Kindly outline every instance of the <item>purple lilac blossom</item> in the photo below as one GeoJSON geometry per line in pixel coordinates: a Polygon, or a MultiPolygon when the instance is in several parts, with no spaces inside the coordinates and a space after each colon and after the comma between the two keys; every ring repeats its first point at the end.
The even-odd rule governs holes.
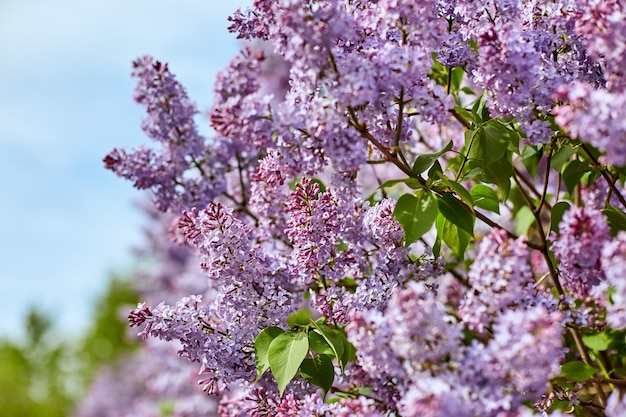
{"type": "Polygon", "coordinates": [[[284,209],[288,198],[288,189],[285,183],[287,175],[288,167],[277,153],[272,152],[259,161],[256,172],[251,175],[252,180],[250,189],[251,193],[249,207],[259,217],[259,225],[253,230],[258,240],[265,242],[280,241],[288,241],[285,232],[288,226],[288,217],[284,209]]]}
{"type": "MultiPolygon", "coordinates": [[[[392,216],[394,204],[390,198],[366,205],[353,181],[369,159],[384,162],[385,153],[406,150],[411,157],[439,149],[452,138],[458,152],[464,135],[447,110],[459,103],[429,77],[435,57],[446,67],[463,66],[477,92],[484,88],[491,116],[516,118],[530,143],[547,143],[555,132],[549,117],[570,133],[608,153],[600,160],[621,166],[626,160],[623,144],[623,9],[621,1],[476,1],[342,0],[333,1],[255,0],[249,10],[233,15],[231,29],[242,38],[267,40],[266,53],[246,48],[219,76],[215,86],[216,100],[209,117],[219,136],[208,142],[197,135],[192,119],[196,111],[165,65],[144,58],[137,61],[134,75],[140,80],[136,99],[148,108],[145,131],[162,149],[115,150],[104,160],[109,169],[154,192],[158,208],[183,213],[173,239],[186,245],[207,276],[178,286],[165,282],[128,317],[132,325],[144,325],[143,334],[181,341],[180,354],[200,363],[200,386],[210,394],[223,395],[219,411],[223,415],[378,415],[398,412],[405,415],[529,416],[522,404],[541,400],[563,359],[562,326],[594,323],[594,312],[582,307],[562,315],[559,304],[572,306],[597,290],[615,291],[607,305],[608,323],[623,326],[623,287],[617,266],[623,263],[624,236],[611,241],[598,203],[565,213],[560,230],[550,238],[568,296],[558,299],[534,285],[529,250],[522,240],[509,240],[503,231],[493,231],[480,242],[468,276],[469,290],[459,287],[440,295],[433,280],[444,271],[443,258],[431,259],[428,249],[420,261],[403,243],[402,229],[392,216]],[[284,326],[287,315],[306,302],[332,323],[347,324],[347,336],[357,349],[358,364],[350,364],[336,384],[348,392],[371,386],[371,397],[353,396],[327,405],[317,390],[296,377],[281,399],[268,373],[254,385],[253,339],[265,326],[284,326]],[[266,62],[273,49],[288,69],[288,92],[267,88],[266,62]],[[329,170],[337,173],[326,191],[310,176],[324,177],[329,170]],[[169,287],[177,292],[162,302],[157,297],[169,287]],[[367,142],[368,135],[377,139],[382,150],[367,142]]],[[[184,277],[195,279],[198,272],[179,259],[184,277]]],[[[162,275],[171,277],[179,271],[164,266],[162,275]]]]}
{"type": "Polygon", "coordinates": [[[571,136],[588,142],[606,153],[606,160],[612,164],[623,167],[626,163],[626,129],[624,113],[626,98],[624,87],[626,83],[624,68],[626,61],[626,29],[623,24],[626,14],[623,2],[614,0],[606,1],[593,0],[583,2],[577,15],[575,30],[585,47],[587,53],[599,66],[595,71],[603,76],[605,88],[600,88],[591,80],[582,79],[575,83],[566,84],[557,90],[556,98],[564,103],[555,110],[557,124],[567,130],[571,136]]]}
{"type": "Polygon", "coordinates": [[[140,351],[129,357],[124,358],[118,363],[106,367],[99,372],[86,397],[81,402],[73,414],[76,417],[147,417],[160,416],[166,409],[170,417],[210,417],[217,416],[217,399],[206,396],[196,384],[197,371],[193,365],[184,359],[176,357],[174,346],[158,341],[151,341],[143,346],[140,351]]]}
{"type": "Polygon", "coordinates": [[[610,396],[607,401],[605,411],[606,417],[618,417],[622,416],[626,414],[626,395],[622,395],[618,390],[615,390],[610,396]]]}
{"type": "Polygon", "coordinates": [[[477,414],[482,415],[501,410],[515,409],[525,401],[537,399],[547,391],[549,380],[561,372],[560,365],[565,353],[561,340],[564,329],[562,325],[562,317],[560,312],[550,312],[541,306],[537,306],[524,310],[509,310],[500,316],[494,326],[492,339],[483,347],[476,344],[469,349],[464,363],[459,369],[469,388],[478,399],[477,414]]]}
{"type": "MultiPolygon", "coordinates": [[[[485,345],[475,340],[467,348],[463,362],[456,372],[441,378],[447,381],[454,381],[454,390],[452,395],[459,401],[463,400],[473,416],[497,416],[504,412],[519,409],[524,402],[538,400],[547,391],[549,381],[560,372],[560,363],[564,355],[560,337],[562,330],[559,316],[548,313],[541,306],[535,309],[511,311],[503,316],[496,326],[492,340],[485,345]],[[540,357],[536,357],[533,351],[538,344],[542,344],[548,340],[547,346],[541,348],[540,357]],[[502,348],[501,341],[508,343],[515,342],[502,348]],[[536,387],[538,391],[528,391],[527,387],[536,387]],[[544,339],[545,336],[554,337],[553,339],[544,339]],[[537,315],[544,319],[537,320],[537,315]],[[526,323],[522,328],[519,323],[526,323]]],[[[424,388],[427,394],[430,389],[424,388]]],[[[446,393],[445,398],[451,395],[446,393]]]]}
{"type": "Polygon", "coordinates": [[[308,286],[318,279],[333,281],[337,281],[344,277],[343,268],[335,266],[335,262],[345,259],[344,253],[337,250],[341,242],[340,232],[339,228],[342,220],[338,199],[329,191],[321,192],[319,183],[305,177],[296,187],[287,204],[286,210],[289,215],[288,226],[285,232],[295,247],[292,253],[293,261],[293,274],[302,276],[303,284],[308,286]]]}
{"type": "Polygon", "coordinates": [[[606,279],[601,267],[601,253],[603,244],[610,239],[610,232],[606,218],[599,210],[585,207],[572,207],[565,213],[559,226],[559,234],[552,233],[550,237],[552,244],[551,248],[556,258],[560,260],[560,268],[563,288],[579,299],[583,299],[591,293],[592,288],[606,279]]]}
{"type": "Polygon", "coordinates": [[[445,417],[449,416],[466,417],[472,417],[471,409],[467,405],[468,399],[458,397],[463,392],[458,387],[454,387],[444,380],[440,378],[435,378],[425,377],[417,380],[412,384],[400,402],[400,410],[403,417],[445,417]]]}
{"type": "Polygon", "coordinates": [[[175,210],[194,204],[203,205],[221,193],[225,187],[223,180],[224,169],[220,148],[207,146],[203,137],[198,134],[193,118],[198,112],[188,97],[185,90],[170,72],[167,64],[156,61],[151,57],[145,56],[133,62],[133,77],[138,79],[138,84],[135,94],[135,100],[146,108],[147,116],[142,123],[142,127],[147,136],[162,146],[158,151],[141,146],[130,152],[115,149],[104,158],[105,167],[120,176],[132,180],[137,188],[151,190],[157,207],[162,211],[175,210]]]}
{"type": "Polygon", "coordinates": [[[266,146],[270,140],[272,126],[270,108],[271,96],[259,93],[260,85],[258,80],[262,73],[262,65],[265,60],[265,56],[262,50],[253,50],[248,48],[243,50],[241,54],[232,59],[227,68],[219,73],[214,87],[215,99],[210,115],[211,126],[222,136],[230,139],[231,143],[261,146],[266,146]]]}
{"type": "Polygon", "coordinates": [[[423,283],[410,282],[405,290],[396,291],[384,313],[374,310],[353,314],[346,330],[349,339],[357,349],[359,363],[365,371],[376,377],[388,375],[397,378],[399,385],[429,372],[435,373],[443,371],[460,359],[460,342],[462,335],[462,328],[445,310],[445,306],[433,296],[423,283]]]}
{"type": "Polygon", "coordinates": [[[210,278],[218,283],[218,293],[213,303],[207,307],[206,320],[202,323],[205,336],[202,359],[202,371],[205,375],[203,382],[208,392],[219,392],[228,384],[240,378],[248,381],[254,370],[254,362],[251,356],[253,340],[263,328],[284,322],[288,314],[296,308],[294,304],[298,302],[298,295],[285,290],[280,284],[288,284],[288,279],[282,270],[273,267],[272,260],[252,239],[250,229],[233,215],[229,209],[218,203],[211,204],[203,211],[194,210],[184,213],[180,220],[179,226],[191,244],[196,247],[202,258],[201,266],[210,278]],[[217,358],[212,352],[220,351],[224,354],[217,358]]]}
{"type": "Polygon", "coordinates": [[[353,314],[351,322],[346,329],[348,337],[357,349],[358,362],[369,375],[382,381],[386,377],[393,377],[402,397],[399,403],[401,412],[408,413],[420,411],[428,415],[443,416],[454,410],[469,416],[496,416],[505,411],[518,409],[526,401],[539,399],[547,390],[550,379],[559,374],[565,351],[562,346],[563,318],[559,310],[551,311],[540,305],[505,312],[498,316],[493,326],[493,333],[485,344],[475,340],[466,349],[461,345],[462,328],[422,284],[410,283],[405,290],[396,292],[384,314],[375,310],[353,314]]]}
{"type": "Polygon", "coordinates": [[[579,5],[571,0],[551,2],[497,0],[488,5],[478,2],[458,1],[455,16],[460,31],[467,40],[475,40],[478,44],[478,58],[465,67],[478,86],[486,88],[491,110],[498,116],[515,116],[531,143],[546,143],[553,133],[546,118],[555,103],[553,94],[558,87],[579,80],[595,83],[599,83],[597,65],[585,54],[585,48],[581,41],[585,37],[574,32],[574,25],[579,15],[579,5]]]}
{"type": "MultiPolygon", "coordinates": [[[[165,410],[171,410],[171,416],[182,417],[209,416],[216,415],[218,398],[205,396],[197,382],[198,366],[187,359],[177,357],[176,352],[184,347],[173,342],[165,342],[152,338],[142,342],[138,351],[120,359],[100,372],[88,392],[75,411],[77,417],[88,416],[115,417],[119,416],[152,417],[165,410]]],[[[144,209],[151,221],[145,230],[146,242],[135,251],[141,262],[137,273],[139,277],[135,288],[145,302],[130,313],[130,324],[139,325],[148,320],[156,319],[147,304],[157,304],[164,300],[172,304],[191,293],[203,293],[203,300],[211,299],[214,294],[201,272],[191,248],[174,243],[169,237],[169,230],[173,216],[153,209],[144,209]]],[[[156,315],[165,310],[155,308],[156,315]]]]}
{"type": "Polygon", "coordinates": [[[496,318],[505,311],[519,303],[527,285],[533,281],[528,249],[522,239],[514,241],[507,238],[506,233],[502,230],[495,230],[483,238],[479,245],[476,257],[468,273],[468,281],[471,288],[466,294],[459,307],[458,313],[463,323],[471,329],[484,334],[496,318]]]}
{"type": "Polygon", "coordinates": [[[600,64],[603,75],[606,80],[606,86],[609,91],[616,92],[622,90],[626,84],[624,68],[626,64],[626,29],[623,24],[626,17],[626,11],[622,0],[587,0],[580,2],[581,10],[577,17],[575,29],[577,34],[581,37],[586,47],[588,55],[592,57],[600,64]]]}
{"type": "MultiPolygon", "coordinates": [[[[602,249],[601,263],[606,277],[606,283],[610,289],[610,296],[606,303],[607,316],[606,317],[607,322],[612,328],[617,329],[626,328],[626,281],[625,277],[626,265],[626,232],[620,232],[617,237],[605,243],[602,249]]],[[[602,295],[607,296],[606,292],[602,295]]]]}
{"type": "Polygon", "coordinates": [[[570,86],[562,87],[556,90],[557,98],[565,104],[555,108],[555,122],[562,127],[573,137],[590,143],[606,154],[606,161],[620,167],[626,165],[626,93],[620,90],[612,92],[601,89],[595,89],[592,85],[583,83],[576,83],[570,86]]]}

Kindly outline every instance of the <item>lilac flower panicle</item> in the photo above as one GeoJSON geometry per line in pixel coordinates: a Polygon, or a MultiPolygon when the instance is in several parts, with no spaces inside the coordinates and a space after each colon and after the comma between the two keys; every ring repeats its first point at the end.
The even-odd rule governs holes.
{"type": "Polygon", "coordinates": [[[88,393],[77,406],[73,414],[77,417],[162,416],[163,405],[167,404],[172,416],[181,417],[217,417],[217,399],[208,397],[195,386],[194,381],[198,374],[192,363],[176,356],[175,350],[171,344],[158,341],[153,341],[142,345],[140,351],[121,359],[118,364],[104,366],[91,385],[88,393]]]}
{"type": "Polygon", "coordinates": [[[501,364],[506,366],[494,366],[489,368],[494,377],[498,375],[513,383],[516,389],[527,395],[536,395],[543,392],[547,389],[549,380],[561,372],[560,363],[565,353],[561,340],[564,329],[561,324],[561,312],[550,312],[540,306],[521,312],[509,311],[500,317],[494,328],[494,336],[487,346],[488,352],[501,364]]]}
{"type": "MultiPolygon", "coordinates": [[[[620,232],[617,237],[611,240],[607,241],[602,249],[601,263],[606,277],[606,283],[610,289],[610,296],[606,303],[607,315],[606,319],[611,328],[618,329],[626,328],[626,281],[625,277],[626,265],[626,232],[620,232]]],[[[607,295],[605,290],[603,296],[607,295]]]]}
{"type": "Polygon", "coordinates": [[[624,68],[626,61],[626,29],[623,24],[626,17],[626,13],[623,2],[619,0],[590,0],[584,1],[576,23],[575,31],[581,36],[586,47],[586,52],[600,64],[609,90],[616,91],[623,89],[626,82],[624,68]]]}
{"type": "Polygon", "coordinates": [[[395,200],[389,199],[384,199],[366,212],[363,222],[369,230],[376,245],[380,247],[385,255],[391,260],[396,260],[402,258],[406,253],[403,242],[404,238],[404,231],[394,216],[395,200]]]}
{"type": "Polygon", "coordinates": [[[224,187],[222,165],[216,160],[210,162],[206,160],[214,151],[205,145],[205,140],[198,132],[193,118],[198,112],[194,105],[189,99],[185,90],[169,70],[168,65],[155,60],[151,57],[145,56],[134,61],[132,76],[139,81],[135,93],[135,100],[146,108],[147,116],[142,123],[142,128],[149,138],[160,144],[161,149],[155,150],[141,146],[130,152],[115,149],[104,158],[105,167],[113,171],[118,175],[134,181],[136,187],[151,190],[157,207],[163,211],[187,207],[194,204],[204,204],[221,193],[224,187]]]}
{"type": "Polygon", "coordinates": [[[403,416],[410,417],[443,417],[448,416],[471,417],[471,410],[465,402],[467,399],[457,397],[454,388],[449,385],[446,381],[440,378],[429,378],[419,379],[413,383],[400,402],[400,410],[403,416]]]}
{"type": "Polygon", "coordinates": [[[262,262],[258,261],[260,255],[257,250],[253,249],[249,228],[239,220],[234,217],[231,210],[220,203],[210,204],[206,209],[199,211],[195,208],[188,212],[184,211],[179,222],[179,227],[190,243],[198,248],[202,257],[201,267],[212,279],[225,278],[229,276],[235,277],[245,273],[252,279],[254,272],[262,273],[262,262]]]}
{"type": "Polygon", "coordinates": [[[520,239],[515,241],[508,239],[504,230],[495,230],[483,238],[478,247],[478,252],[468,274],[468,280],[472,290],[467,292],[459,307],[459,315],[461,319],[468,327],[481,333],[485,332],[490,325],[501,313],[520,302],[520,297],[527,285],[532,282],[532,272],[530,266],[530,255],[525,243],[520,239]]]}
{"type": "Polygon", "coordinates": [[[542,305],[524,310],[510,310],[501,315],[493,326],[493,338],[484,344],[474,340],[465,352],[465,356],[458,372],[459,381],[468,391],[468,395],[476,400],[472,402],[473,416],[496,416],[507,410],[515,410],[527,401],[536,401],[547,391],[549,380],[560,373],[560,363],[564,358],[565,350],[562,345],[561,338],[563,332],[561,312],[548,312],[542,305]]]}
{"type": "Polygon", "coordinates": [[[564,103],[554,110],[556,123],[565,129],[572,136],[590,143],[606,153],[606,160],[611,164],[622,167],[626,164],[626,94],[622,91],[610,91],[595,89],[591,84],[578,82],[572,85],[559,87],[556,91],[556,96],[564,103]]]}
{"type": "Polygon", "coordinates": [[[419,378],[422,373],[441,372],[458,360],[461,352],[459,343],[462,336],[461,326],[450,316],[446,314],[444,306],[432,296],[431,292],[421,283],[410,283],[406,289],[395,292],[384,314],[374,310],[352,315],[351,322],[346,329],[349,339],[356,347],[360,365],[368,372],[375,376],[388,375],[401,380],[419,378]]]}
{"type": "Polygon", "coordinates": [[[339,243],[338,231],[340,223],[337,201],[329,191],[321,192],[319,184],[308,178],[303,178],[296,188],[287,204],[286,209],[290,216],[288,223],[290,227],[284,231],[294,245],[294,267],[299,268],[293,272],[309,275],[313,271],[323,275],[331,273],[330,262],[337,254],[336,247],[339,243]]]}
{"type": "Polygon", "coordinates": [[[610,239],[610,232],[606,218],[599,210],[585,207],[572,207],[565,213],[559,226],[559,234],[551,234],[550,239],[552,243],[551,248],[555,256],[560,262],[559,268],[562,273],[563,280],[562,284],[564,288],[577,297],[583,299],[590,294],[592,287],[596,286],[605,280],[604,272],[601,267],[601,255],[603,244],[610,239]]]}

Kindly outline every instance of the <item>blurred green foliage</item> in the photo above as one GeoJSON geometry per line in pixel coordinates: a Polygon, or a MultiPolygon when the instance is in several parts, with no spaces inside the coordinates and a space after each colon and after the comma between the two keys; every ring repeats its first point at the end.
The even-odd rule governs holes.
{"type": "Polygon", "coordinates": [[[103,293],[94,304],[89,327],[79,336],[66,336],[57,332],[49,315],[34,308],[29,311],[25,318],[25,336],[24,340],[0,339],[0,417],[47,417],[68,416],[77,400],[82,396],[101,365],[112,362],[121,355],[133,349],[136,344],[126,337],[128,327],[122,313],[130,305],[137,304],[137,296],[132,289],[130,281],[113,276],[103,293]]]}

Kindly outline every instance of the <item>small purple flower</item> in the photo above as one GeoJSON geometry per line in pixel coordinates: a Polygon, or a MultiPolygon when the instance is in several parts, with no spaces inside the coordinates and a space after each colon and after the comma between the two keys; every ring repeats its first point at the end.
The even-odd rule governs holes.
{"type": "Polygon", "coordinates": [[[552,244],[551,249],[556,257],[560,262],[559,268],[561,272],[563,287],[578,298],[583,299],[590,294],[592,288],[605,280],[604,273],[601,266],[601,254],[604,243],[610,239],[610,232],[606,218],[599,210],[586,207],[573,207],[565,213],[559,226],[559,234],[552,233],[550,237],[552,244]]]}
{"type": "Polygon", "coordinates": [[[606,303],[607,315],[607,321],[610,326],[615,329],[619,329],[626,328],[626,280],[624,274],[626,270],[626,232],[620,232],[617,237],[605,243],[602,252],[601,261],[602,267],[606,276],[606,283],[610,288],[609,292],[610,296],[606,303]]]}

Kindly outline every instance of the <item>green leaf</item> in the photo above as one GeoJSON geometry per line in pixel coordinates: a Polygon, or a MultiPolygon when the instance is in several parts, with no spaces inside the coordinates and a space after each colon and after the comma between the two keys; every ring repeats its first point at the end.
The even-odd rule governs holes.
{"type": "Polygon", "coordinates": [[[502,158],[506,152],[510,139],[510,131],[495,119],[492,119],[483,125],[482,130],[482,134],[479,136],[482,153],[482,159],[486,164],[490,164],[502,158]]]}
{"type": "Polygon", "coordinates": [[[452,84],[451,82],[452,90],[455,91],[455,92],[459,90],[461,83],[465,73],[464,69],[461,67],[456,67],[448,70],[451,71],[451,76],[452,84]]]}
{"type": "Polygon", "coordinates": [[[346,339],[348,338],[344,338],[343,341],[343,348],[344,352],[341,359],[340,363],[342,363],[344,367],[348,362],[352,362],[356,361],[356,348],[346,339]]]}
{"type": "Polygon", "coordinates": [[[485,176],[485,172],[483,168],[481,167],[474,167],[465,173],[464,173],[460,180],[463,181],[468,181],[477,179],[485,176]]]}
{"type": "Polygon", "coordinates": [[[445,194],[438,198],[438,204],[441,214],[452,223],[461,229],[466,231],[469,235],[473,235],[473,230],[475,218],[465,207],[463,203],[450,194],[445,194]]]}
{"type": "Polygon", "coordinates": [[[313,358],[305,358],[300,366],[300,372],[303,377],[312,384],[321,387],[324,391],[325,396],[330,389],[334,381],[335,372],[331,356],[323,354],[319,354],[313,358]]]}
{"type": "Polygon", "coordinates": [[[348,246],[343,240],[340,240],[339,244],[337,244],[335,248],[337,252],[343,252],[347,251],[349,247],[348,246]]]}
{"type": "Polygon", "coordinates": [[[439,62],[436,57],[436,53],[433,52],[432,55],[433,65],[430,72],[426,75],[436,83],[443,86],[447,85],[447,75],[448,69],[439,62]]]}
{"type": "Polygon", "coordinates": [[[472,95],[476,95],[476,93],[468,87],[466,86],[461,88],[460,89],[459,91],[466,93],[464,94],[472,95]]]}
{"type": "Polygon", "coordinates": [[[354,279],[350,277],[345,277],[335,283],[339,286],[346,288],[349,292],[353,294],[356,290],[358,286],[358,282],[354,279]]]}
{"type": "Polygon", "coordinates": [[[462,258],[471,238],[469,234],[452,223],[441,214],[439,214],[437,218],[437,229],[438,237],[450,248],[453,253],[462,258]]]}
{"type": "Polygon", "coordinates": [[[275,327],[268,327],[259,333],[254,342],[256,373],[256,380],[257,382],[269,367],[268,354],[270,344],[275,338],[284,332],[281,328],[275,327]]]}
{"type": "Polygon", "coordinates": [[[557,150],[553,154],[550,162],[550,166],[558,172],[561,172],[562,167],[564,163],[568,161],[576,152],[570,145],[563,145],[557,150]]]}
{"type": "Polygon", "coordinates": [[[561,374],[560,376],[566,379],[577,382],[582,382],[586,381],[599,371],[599,370],[581,361],[572,361],[566,363],[562,365],[561,370],[561,374]]]}
{"type": "Polygon", "coordinates": [[[563,171],[562,178],[567,190],[571,194],[573,194],[575,188],[579,183],[584,174],[588,172],[589,168],[588,163],[577,160],[571,160],[567,165],[563,171]]]}
{"type": "Polygon", "coordinates": [[[409,194],[405,194],[399,198],[394,211],[394,215],[402,227],[405,233],[405,244],[408,245],[416,241],[431,228],[437,214],[437,200],[431,192],[427,191],[417,191],[416,196],[409,194]]]}
{"type": "Polygon", "coordinates": [[[335,355],[334,351],[331,347],[326,341],[323,336],[315,331],[309,331],[309,345],[312,350],[320,354],[330,355],[334,357],[335,355]]]}
{"type": "Polygon", "coordinates": [[[499,202],[497,194],[494,190],[487,186],[483,184],[476,184],[472,189],[470,193],[475,205],[480,208],[499,214],[499,202]]]}
{"type": "Polygon", "coordinates": [[[526,145],[522,151],[522,162],[532,178],[535,178],[537,169],[542,156],[542,150],[530,145],[526,145]]]}
{"type": "Polygon", "coordinates": [[[320,336],[324,339],[331,349],[333,354],[336,358],[340,358],[343,354],[343,345],[340,340],[339,342],[336,338],[332,333],[332,329],[325,324],[316,322],[313,325],[317,331],[320,336]]]}
{"type": "Polygon", "coordinates": [[[414,163],[412,170],[412,174],[420,174],[426,171],[442,154],[451,150],[453,145],[451,140],[444,148],[437,152],[428,154],[423,154],[418,156],[414,163]]]}
{"type": "Polygon", "coordinates": [[[613,340],[610,335],[605,332],[600,333],[587,335],[583,335],[582,338],[584,345],[596,352],[604,351],[608,349],[610,345],[613,340]]]}
{"type": "Polygon", "coordinates": [[[163,400],[158,403],[159,412],[162,417],[167,417],[173,415],[175,410],[176,410],[176,402],[175,400],[167,399],[168,400],[163,400]]]}
{"type": "Polygon", "coordinates": [[[620,230],[621,231],[626,230],[626,214],[618,208],[612,206],[600,211],[606,216],[608,224],[611,230],[611,235],[616,236],[620,230]]]}
{"type": "Polygon", "coordinates": [[[551,219],[550,230],[558,234],[559,230],[559,225],[565,212],[570,209],[570,204],[564,201],[560,201],[555,204],[552,208],[551,213],[551,219]]]}
{"type": "Polygon", "coordinates": [[[433,180],[436,180],[443,176],[443,171],[441,165],[439,161],[435,161],[431,168],[429,169],[428,173],[428,177],[433,180]]]}
{"type": "Polygon", "coordinates": [[[328,344],[331,348],[334,356],[338,359],[339,364],[342,370],[349,361],[353,361],[355,357],[355,349],[348,341],[344,331],[338,329],[334,329],[319,320],[312,324],[315,328],[328,344]]]}
{"type": "Polygon", "coordinates": [[[473,211],[474,202],[471,193],[467,191],[467,189],[461,184],[455,181],[444,176],[442,176],[441,181],[446,185],[452,189],[469,208],[473,211]]]}
{"type": "Polygon", "coordinates": [[[432,251],[435,258],[438,258],[440,256],[441,252],[441,246],[442,240],[440,236],[438,235],[432,247],[432,251]]]}
{"type": "Polygon", "coordinates": [[[453,111],[459,114],[464,120],[469,121],[476,123],[480,121],[479,120],[474,113],[464,108],[459,106],[454,106],[453,111]]]}
{"type": "Polygon", "coordinates": [[[289,315],[287,321],[290,328],[300,327],[308,325],[311,323],[311,310],[307,308],[299,308],[296,312],[289,315]]]}
{"type": "Polygon", "coordinates": [[[290,332],[278,335],[270,344],[268,354],[268,359],[271,371],[278,385],[280,394],[282,397],[283,391],[296,374],[308,351],[309,345],[307,332],[290,332]]]}
{"type": "Polygon", "coordinates": [[[472,108],[472,112],[476,117],[479,121],[487,121],[490,117],[488,108],[486,105],[486,97],[484,93],[474,102],[474,104],[472,108]]]}
{"type": "Polygon", "coordinates": [[[515,234],[520,235],[527,235],[529,229],[536,220],[531,209],[527,206],[522,206],[515,215],[515,234]]]}
{"type": "Polygon", "coordinates": [[[513,166],[511,160],[511,155],[508,155],[488,165],[484,165],[483,169],[485,173],[485,178],[486,182],[495,184],[498,188],[503,202],[506,201],[511,187],[511,178],[513,174],[513,166]]]}

